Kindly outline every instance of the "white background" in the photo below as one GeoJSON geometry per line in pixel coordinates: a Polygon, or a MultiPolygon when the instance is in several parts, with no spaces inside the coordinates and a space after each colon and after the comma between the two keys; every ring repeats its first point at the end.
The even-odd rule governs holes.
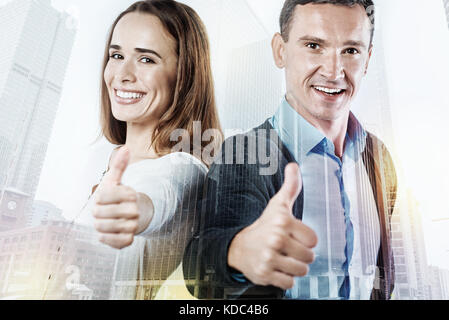
{"type": "MultiPolygon", "coordinates": [[[[449,222],[439,222],[434,220],[449,217],[449,176],[447,163],[449,158],[449,32],[441,0],[378,0],[377,32],[382,34],[386,69],[386,81],[389,94],[397,154],[403,174],[401,181],[405,187],[411,189],[418,202],[423,218],[429,264],[449,268],[449,222]]],[[[111,147],[102,140],[93,145],[99,134],[98,122],[100,70],[108,29],[116,16],[135,1],[126,0],[52,0],[53,6],[59,10],[68,12],[77,18],[77,35],[66,77],[63,93],[39,186],[36,199],[48,201],[63,209],[65,217],[74,218],[88,197],[91,188],[97,181],[105,167],[111,147]]],[[[248,30],[245,26],[246,21],[238,16],[238,10],[227,17],[229,22],[218,30],[211,12],[215,0],[189,0],[184,2],[192,6],[203,19],[208,29],[212,47],[212,58],[218,101],[224,92],[220,75],[225,65],[226,53],[234,47],[259,40],[267,39],[278,30],[277,23],[283,0],[247,0],[248,5],[253,14],[251,18],[259,22],[259,28],[248,30]],[[221,34],[221,44],[217,45],[214,35],[221,34]]],[[[242,5],[243,0],[226,0],[229,7],[242,5]]],[[[0,0],[0,5],[10,1],[0,0]]]]}

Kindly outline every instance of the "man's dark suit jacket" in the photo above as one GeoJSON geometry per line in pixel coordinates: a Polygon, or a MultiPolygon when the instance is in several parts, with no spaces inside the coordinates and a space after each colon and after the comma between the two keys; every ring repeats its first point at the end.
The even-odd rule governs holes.
{"type": "MultiPolygon", "coordinates": [[[[283,183],[285,167],[291,162],[295,162],[294,158],[279,138],[270,123],[267,122],[243,135],[234,136],[225,141],[221,153],[211,167],[206,181],[202,199],[198,202],[200,214],[196,223],[196,231],[185,252],[183,262],[184,277],[190,293],[199,299],[239,299],[244,298],[271,299],[282,298],[286,292],[278,288],[257,286],[248,281],[242,282],[236,281],[232,274],[238,273],[227,265],[228,248],[235,235],[256,221],[261,215],[271,199],[280,189],[283,183]],[[272,155],[277,154],[277,171],[271,175],[259,174],[268,167],[262,157],[257,156],[256,160],[251,162],[251,156],[254,156],[254,146],[257,146],[257,154],[265,152],[272,155]]],[[[390,300],[394,285],[394,266],[391,242],[390,221],[396,198],[397,181],[393,162],[384,144],[372,135],[368,133],[366,147],[362,157],[367,170],[377,206],[381,231],[381,243],[378,255],[376,277],[371,299],[390,300]]],[[[302,218],[304,192],[302,191],[293,207],[293,214],[298,220],[302,218]]]]}

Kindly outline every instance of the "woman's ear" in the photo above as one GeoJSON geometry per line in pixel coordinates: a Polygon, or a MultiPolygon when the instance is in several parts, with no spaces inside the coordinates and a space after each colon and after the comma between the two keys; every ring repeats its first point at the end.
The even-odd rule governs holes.
{"type": "Polygon", "coordinates": [[[285,67],[285,43],[280,33],[276,33],[273,38],[271,43],[274,60],[277,67],[281,69],[285,67]]]}

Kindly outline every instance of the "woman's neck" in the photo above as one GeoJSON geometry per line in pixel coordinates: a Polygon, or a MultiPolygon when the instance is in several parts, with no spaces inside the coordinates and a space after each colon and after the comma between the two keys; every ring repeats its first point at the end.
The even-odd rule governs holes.
{"type": "Polygon", "coordinates": [[[156,125],[151,125],[145,124],[145,125],[133,123],[127,123],[127,128],[126,145],[130,152],[130,164],[143,160],[148,159],[154,159],[158,157],[154,149],[151,145],[156,125]]]}

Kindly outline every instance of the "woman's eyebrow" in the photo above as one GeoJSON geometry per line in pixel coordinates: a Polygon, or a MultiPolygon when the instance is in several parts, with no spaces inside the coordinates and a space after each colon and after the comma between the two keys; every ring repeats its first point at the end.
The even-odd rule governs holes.
{"type": "MultiPolygon", "coordinates": [[[[159,54],[155,51],[150,49],[140,48],[137,48],[133,49],[137,52],[142,53],[148,53],[156,55],[158,58],[162,59],[161,55],[159,54]]],[[[120,50],[122,49],[121,46],[117,45],[110,45],[110,49],[120,50]]]]}
{"type": "Polygon", "coordinates": [[[159,55],[156,51],[149,49],[139,48],[135,48],[135,52],[136,51],[140,53],[148,53],[156,55],[159,59],[162,59],[161,55],[159,55]]]}

